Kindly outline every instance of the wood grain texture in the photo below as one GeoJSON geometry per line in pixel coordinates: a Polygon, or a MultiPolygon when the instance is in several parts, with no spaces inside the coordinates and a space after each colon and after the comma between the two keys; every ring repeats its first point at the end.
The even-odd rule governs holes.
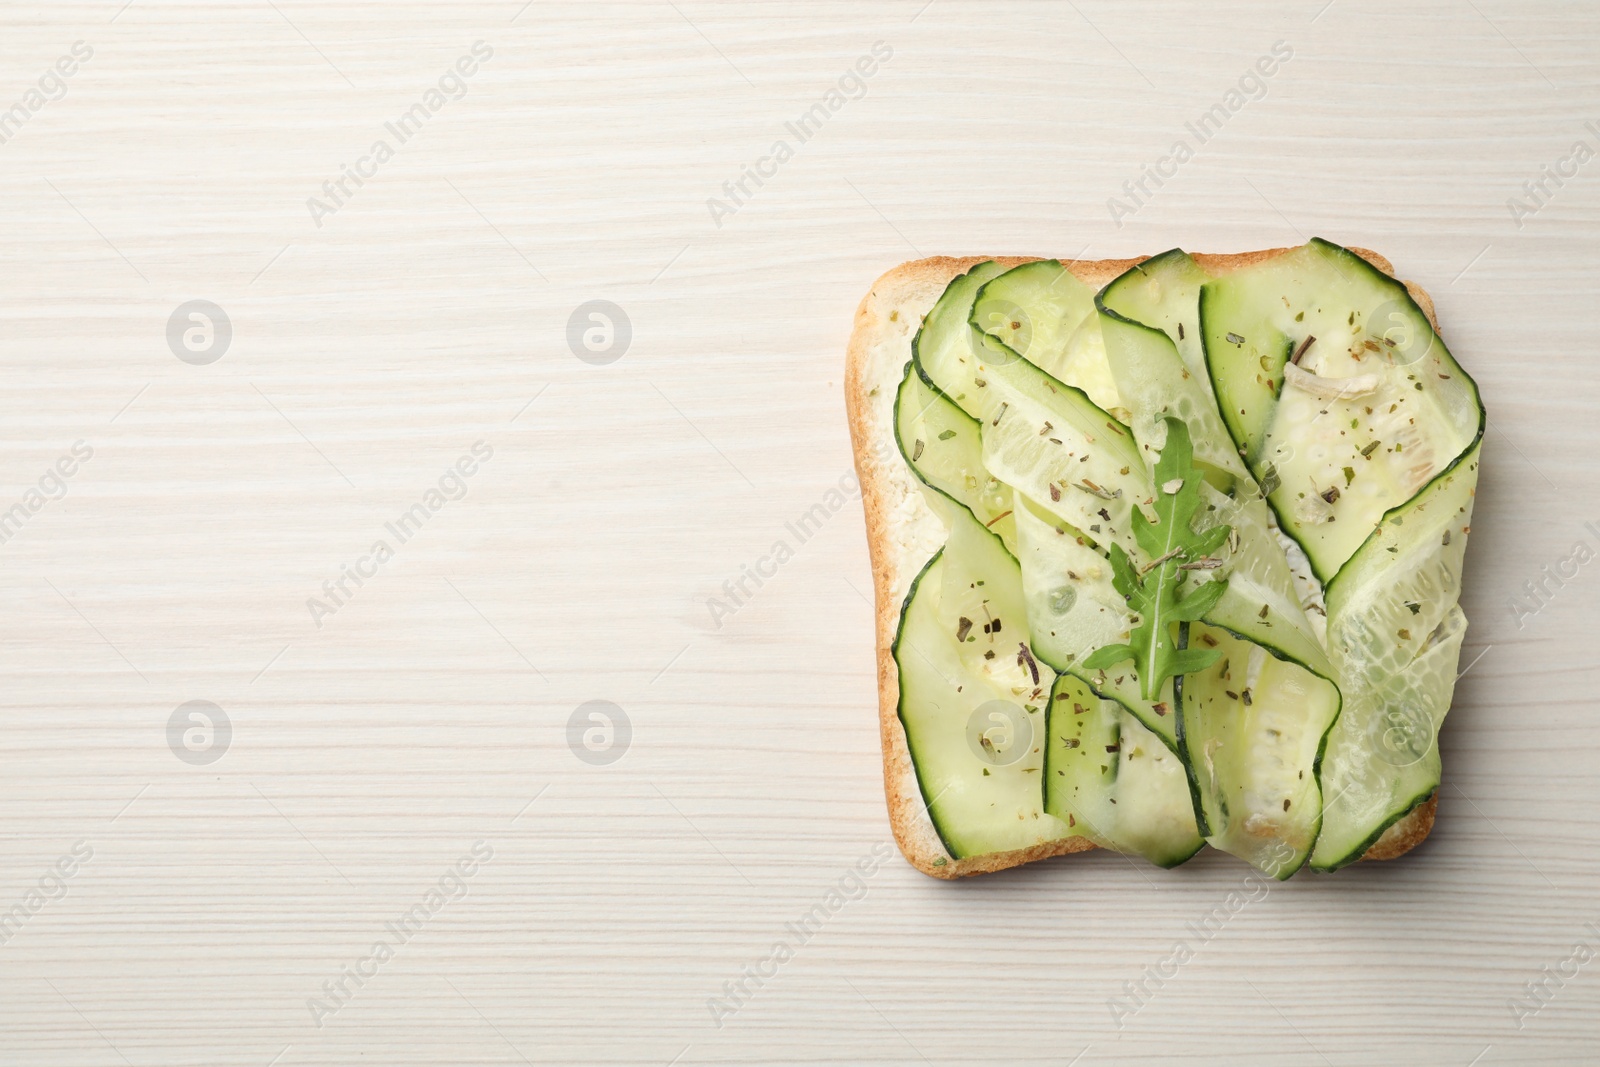
{"type": "Polygon", "coordinates": [[[1593,634],[1600,570],[1572,554],[1600,550],[1600,367],[1594,356],[1600,162],[1586,162],[1518,226],[1506,204],[1600,125],[1600,11],[1577,3],[1012,4],[401,3],[12,2],[1,12],[0,113],[81,40],[94,54],[0,149],[0,515],[81,440],[94,454],[0,546],[0,919],[22,907],[0,946],[0,1064],[984,1064],[1589,1064],[1599,1032],[1600,962],[1571,971],[1520,1027],[1509,1004],[1600,932],[1593,634]],[[841,396],[851,312],[870,281],[894,263],[929,254],[1137,255],[1176,245],[1222,251],[1291,244],[1313,234],[1377,249],[1433,294],[1450,345],[1483,385],[1491,419],[1469,566],[1467,670],[1446,728],[1439,826],[1411,856],[1255,892],[1237,862],[1212,854],[1167,874],[1094,853],[949,885],[872,854],[888,837],[880,781],[868,564],[859,503],[840,508],[803,544],[788,529],[852,468],[841,396]],[[1119,228],[1107,206],[1281,39],[1294,55],[1119,228]],[[319,227],[306,206],[482,40],[494,54],[319,227]],[[308,1007],[443,878],[450,898],[319,1027],[308,1007]],[[168,349],[168,317],[195,298],[225,308],[234,338],[218,362],[191,366],[168,349]],[[591,366],[568,350],[568,316],[597,298],[625,308],[632,340],[616,363],[591,366]],[[623,759],[595,767],[568,748],[568,718],[591,699],[625,708],[633,734],[623,759]],[[233,735],[221,760],[191,766],[168,749],[168,718],[194,699],[225,708],[233,735]],[[786,130],[880,40],[894,53],[804,144],[786,130]],[[405,544],[386,531],[481,440],[494,454],[405,544]],[[318,626],[306,604],[382,538],[395,552],[318,626]],[[707,1005],[783,939],[795,950],[719,1027],[707,1005]],[[717,221],[706,204],[782,138],[794,152],[717,221]],[[784,539],[794,554],[724,618],[707,605],[784,539]],[[850,895],[802,940],[788,930],[841,887],[850,895]],[[494,854],[456,885],[445,874],[481,840],[494,854]],[[48,872],[79,843],[93,855],[58,885],[48,872]],[[1152,995],[1118,1018],[1112,1002],[1141,980],[1152,995]],[[1233,890],[1258,898],[1217,921],[1233,890]]]}

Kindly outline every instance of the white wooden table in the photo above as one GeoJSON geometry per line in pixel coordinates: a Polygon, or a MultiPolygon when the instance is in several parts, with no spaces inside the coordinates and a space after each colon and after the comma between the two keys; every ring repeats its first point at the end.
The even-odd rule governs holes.
{"type": "Polygon", "coordinates": [[[1455,1065],[1595,1063],[1600,961],[1574,968],[1520,1021],[1510,1004],[1582,942],[1600,951],[1594,646],[1600,564],[1581,565],[1536,614],[1511,605],[1543,567],[1600,544],[1600,374],[1596,360],[1600,162],[1575,162],[1574,141],[1600,150],[1600,11],[1576,2],[1137,4],[556,4],[17,0],[0,11],[0,135],[0,513],[18,504],[0,551],[0,1064],[96,1065],[957,1063],[1455,1065]],[[939,252],[1111,256],[1288,245],[1314,234],[1378,249],[1434,293],[1451,346],[1482,383],[1492,419],[1470,563],[1468,670],[1444,736],[1446,783],[1434,838],[1407,859],[1284,884],[1196,936],[1247,871],[1214,853],[1167,874],[1102,853],[947,885],[871,856],[888,840],[880,777],[865,536],[854,499],[802,544],[787,528],[850,470],[840,379],[851,312],[874,276],[900,260],[939,252]],[[795,555],[724,617],[707,604],[783,538],[795,555]],[[1107,205],[1183,139],[1194,152],[1123,216],[1107,205]],[[568,346],[568,319],[596,299],[624,309],[628,333],[598,330],[568,346]],[[1192,956],[1132,1011],[1117,1001],[1182,942],[1192,956]],[[1507,208],[1546,164],[1569,172],[1533,212],[1507,208]],[[842,885],[851,896],[801,943],[787,928],[842,885]],[[1233,100],[1227,94],[1280,40],[1293,55],[1233,100]],[[712,1003],[749,968],[769,973],[734,1010],[712,1003]],[[610,720],[573,718],[588,701],[611,701],[610,720]],[[1187,126],[1219,103],[1204,143],[1187,126]]]}

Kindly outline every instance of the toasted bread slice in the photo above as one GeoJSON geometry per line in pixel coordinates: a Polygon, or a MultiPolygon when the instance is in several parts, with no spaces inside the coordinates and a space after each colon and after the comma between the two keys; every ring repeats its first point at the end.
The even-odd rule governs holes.
{"type": "MultiPolygon", "coordinates": [[[[946,539],[944,527],[925,504],[918,482],[894,444],[893,409],[895,394],[923,318],[954,278],[989,258],[1009,268],[1041,257],[936,257],[903,263],[879,277],[859,306],[848,348],[845,393],[856,467],[860,479],[874,577],[880,726],[885,789],[892,830],[903,855],[918,869],[934,877],[950,879],[999,870],[1050,857],[1091,850],[1095,845],[1083,837],[1070,837],[1019,850],[955,859],[948,855],[926,810],[898,713],[898,670],[891,651],[908,586],[946,539]]],[[[1362,858],[1391,859],[1410,851],[1428,835],[1435,821],[1437,793],[1392,825],[1362,858]]],[[[1147,257],[1127,259],[1061,262],[1078,278],[1096,291],[1147,257]]],[[[1228,255],[1193,254],[1196,261],[1213,275],[1226,274],[1290,251],[1280,248],[1228,255]]],[[[1430,295],[1412,282],[1404,283],[1437,330],[1437,319],[1430,295]]],[[[1374,251],[1351,249],[1392,277],[1392,264],[1374,251]]]]}

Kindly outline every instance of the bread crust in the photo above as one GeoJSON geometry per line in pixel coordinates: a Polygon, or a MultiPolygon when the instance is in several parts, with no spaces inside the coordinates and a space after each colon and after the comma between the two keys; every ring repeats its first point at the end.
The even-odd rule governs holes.
{"type": "MultiPolygon", "coordinates": [[[[880,276],[858,306],[847,353],[845,396],[855,464],[862,491],[874,585],[879,717],[886,799],[892,831],[902,853],[915,868],[938,879],[957,879],[1096,848],[1087,838],[1070,837],[1021,849],[958,860],[948,855],[926,810],[898,713],[898,668],[891,653],[905,591],[943,541],[933,542],[930,521],[942,536],[942,528],[928,511],[906,464],[893,445],[893,399],[916,329],[952,279],[988,259],[1009,267],[1046,258],[1034,256],[930,257],[903,263],[880,276]],[[901,526],[912,531],[905,543],[895,540],[901,526]]],[[[1393,859],[1408,852],[1429,835],[1436,816],[1437,792],[1387,829],[1362,859],[1393,859]]],[[[1150,256],[1139,258],[1060,262],[1095,291],[1150,256]]],[[[1292,249],[1275,248],[1235,254],[1191,254],[1212,275],[1227,274],[1274,258],[1292,249]]],[[[1406,280],[1408,290],[1438,331],[1433,300],[1419,285],[1406,280]]],[[[1393,277],[1392,263],[1374,251],[1349,249],[1393,277]]]]}

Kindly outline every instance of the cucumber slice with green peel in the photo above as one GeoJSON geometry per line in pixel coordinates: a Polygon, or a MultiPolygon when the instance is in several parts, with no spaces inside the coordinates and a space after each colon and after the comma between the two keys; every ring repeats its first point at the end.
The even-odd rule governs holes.
{"type": "Polygon", "coordinates": [[[942,842],[953,858],[1024,848],[1072,835],[1074,831],[1044,811],[1042,780],[1046,703],[1053,678],[1021,653],[1028,639],[1018,565],[997,536],[982,526],[963,506],[930,492],[930,501],[951,524],[950,540],[918,577],[907,598],[892,652],[899,672],[899,714],[924,801],[942,842]]]}
{"type": "MultiPolygon", "coordinates": [[[[1278,657],[1291,659],[1313,672],[1331,680],[1335,675],[1319,636],[1298,597],[1291,572],[1274,531],[1266,503],[1258,494],[1238,499],[1203,486],[1208,509],[1201,526],[1227,524],[1235,531],[1217,577],[1228,579],[1229,588],[1203,620],[1265,647],[1278,657]]],[[[1253,491],[1254,481],[1240,481],[1237,492],[1253,491]]]]}
{"type": "Polygon", "coordinates": [[[1282,529],[1303,548],[1318,579],[1328,584],[1389,510],[1401,505],[1462,456],[1482,434],[1485,418],[1476,385],[1462,370],[1403,285],[1344,248],[1316,239],[1305,246],[1204,285],[1198,307],[1208,370],[1221,412],[1234,442],[1269,497],[1282,529]]]}
{"type": "Polygon", "coordinates": [[[1322,774],[1329,807],[1312,865],[1329,871],[1359,858],[1383,832],[1438,788],[1440,772],[1436,735],[1451,702],[1466,621],[1457,604],[1478,474],[1481,441],[1455,467],[1439,476],[1414,500],[1390,513],[1328,588],[1328,642],[1345,693],[1346,709],[1331,736],[1322,774]]]}
{"type": "Polygon", "coordinates": [[[968,322],[973,302],[984,283],[1005,270],[992,260],[978,264],[952,281],[926,316],[912,344],[913,362],[918,373],[928,386],[943,394],[973,417],[982,420],[1003,398],[997,399],[982,386],[978,366],[980,353],[987,357],[992,354],[980,344],[981,334],[968,322]]]}
{"type": "Polygon", "coordinates": [[[1223,655],[1211,668],[1185,676],[1179,693],[1178,734],[1201,830],[1211,845],[1244,859],[1275,878],[1287,879],[1303,866],[1319,835],[1322,805],[1317,773],[1329,732],[1340,713],[1340,691],[1332,682],[1222,629],[1198,623],[1189,628],[1190,645],[1219,649],[1223,655]]]}
{"type": "Polygon", "coordinates": [[[1013,268],[987,281],[977,293],[969,319],[974,327],[993,336],[1056,379],[1083,390],[1097,405],[1108,409],[1119,404],[1095,320],[1095,293],[1057,260],[1042,260],[1013,268]]]}
{"type": "Polygon", "coordinates": [[[1249,479],[1249,473],[1233,446],[1204,379],[1190,372],[1172,339],[1159,329],[1128,318],[1105,308],[1099,312],[1099,321],[1109,363],[1124,407],[1129,413],[1128,425],[1145,454],[1158,453],[1165,443],[1165,418],[1174,416],[1189,425],[1196,462],[1207,464],[1226,478],[1210,477],[1212,484],[1227,489],[1235,479],[1249,479]]]}
{"type": "Polygon", "coordinates": [[[1000,536],[1008,548],[1015,548],[1016,536],[1012,516],[1012,492],[983,468],[980,424],[942,394],[927,386],[908,363],[895,403],[895,432],[898,446],[910,469],[921,481],[967,507],[983,523],[1000,536]]]}
{"type": "Polygon", "coordinates": [[[1126,413],[1111,370],[1097,316],[1088,316],[1069,339],[1064,355],[1059,364],[1058,380],[1081,390],[1095,404],[1121,421],[1126,421],[1126,413]]]}
{"type": "Polygon", "coordinates": [[[1333,638],[1345,618],[1380,597],[1401,597],[1389,618],[1427,625],[1440,621],[1460,595],[1465,548],[1475,499],[1482,445],[1480,440],[1451,468],[1437,476],[1421,494],[1388,513],[1327,590],[1331,646],[1337,652],[1345,642],[1333,638]]]}
{"type": "Polygon", "coordinates": [[[1198,302],[1199,290],[1211,277],[1191,256],[1179,249],[1173,249],[1138,264],[1106,285],[1097,297],[1097,306],[1139,323],[1162,330],[1173,340],[1187,369],[1201,380],[1209,397],[1211,388],[1205,366],[1204,352],[1199,329],[1198,302]]]}
{"type": "Polygon", "coordinates": [[[1016,266],[988,280],[977,292],[968,320],[977,328],[1000,339],[1012,350],[1052,374],[1065,353],[1070,339],[1084,320],[1095,313],[1095,293],[1057,260],[1041,260],[1016,266]]]}
{"type": "Polygon", "coordinates": [[[1143,856],[1161,867],[1175,867],[1193,856],[1205,844],[1198,831],[1185,772],[1176,756],[1117,702],[1100,699],[1083,680],[1067,675],[1058,677],[1047,710],[1048,740],[1045,752],[1045,808],[1075,832],[1106,848],[1143,856]]]}
{"type": "Polygon", "coordinates": [[[1120,539],[1132,546],[1130,513],[1135,501],[1148,497],[1139,457],[1129,430],[1077,389],[1057,380],[968,321],[972,300],[995,264],[987,262],[954,280],[928,315],[914,345],[914,362],[922,379],[981,423],[984,466],[993,477],[1035,498],[1068,523],[1094,536],[1096,540],[1120,539]]]}
{"type": "Polygon", "coordinates": [[[1055,381],[1023,360],[985,370],[990,389],[1007,398],[983,424],[983,463],[993,476],[1033,499],[1065,522],[1103,544],[1115,541],[1134,548],[1131,513],[1136,505],[1151,498],[1149,480],[1130,432],[1076,389],[1055,381]]]}
{"type": "Polygon", "coordinates": [[[1018,555],[1035,652],[1058,671],[1068,669],[1076,658],[1103,645],[1119,640],[1130,626],[1126,600],[1112,585],[1110,564],[1087,537],[1049,513],[1022,494],[1017,494],[1015,513],[1018,555]]]}
{"type": "Polygon", "coordinates": [[[1126,639],[1131,622],[1126,599],[1113,587],[1110,563],[1083,534],[1047,515],[1041,506],[1018,493],[1015,514],[1018,549],[1032,648],[1039,661],[1058,673],[1072,673],[1101,698],[1113,700],[1176,755],[1173,683],[1168,682],[1158,700],[1148,701],[1141,696],[1137,673],[1129,663],[1109,670],[1088,670],[1080,661],[1093,650],[1126,639]]]}
{"type": "Polygon", "coordinates": [[[1323,830],[1311,859],[1313,869],[1330,872],[1362,858],[1387,829],[1437,792],[1441,779],[1441,761],[1435,738],[1449,707],[1468,622],[1458,606],[1431,635],[1429,647],[1407,666],[1406,673],[1390,677],[1381,687],[1349,695],[1342,718],[1349,717],[1348,734],[1335,729],[1321,773],[1326,798],[1323,830]]]}

